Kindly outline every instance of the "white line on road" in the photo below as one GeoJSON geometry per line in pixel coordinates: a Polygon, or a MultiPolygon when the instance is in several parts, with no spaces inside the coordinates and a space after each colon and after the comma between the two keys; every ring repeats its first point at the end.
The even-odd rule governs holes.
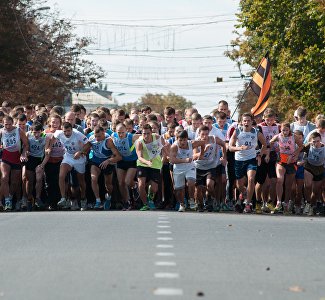
{"type": "Polygon", "coordinates": [[[154,265],[159,266],[176,266],[176,262],[168,261],[159,261],[154,263],[156,264],[154,265]]]}
{"type": "Polygon", "coordinates": [[[162,224],[163,223],[167,224],[171,222],[170,221],[164,220],[158,220],[158,223],[162,224]]]}
{"type": "Polygon", "coordinates": [[[169,231],[157,231],[157,234],[170,234],[173,232],[169,231]]]}
{"type": "Polygon", "coordinates": [[[157,225],[157,228],[169,228],[172,226],[168,225],[157,225]]]}
{"type": "Polygon", "coordinates": [[[165,278],[172,279],[179,278],[179,274],[177,273],[172,273],[163,272],[159,273],[155,273],[154,276],[156,278],[165,278]]]}
{"type": "Polygon", "coordinates": [[[183,291],[182,289],[170,288],[158,288],[154,290],[154,295],[165,296],[181,296],[183,295],[183,291]]]}
{"type": "Polygon", "coordinates": [[[169,252],[158,252],[157,251],[156,256],[165,256],[163,257],[171,256],[175,256],[175,253],[169,252]]]}
{"type": "Polygon", "coordinates": [[[158,237],[157,240],[162,241],[170,241],[174,239],[170,237],[169,237],[158,237]]]}
{"type": "Polygon", "coordinates": [[[155,246],[157,247],[155,248],[174,248],[174,246],[173,245],[165,244],[159,244],[155,246]]]}

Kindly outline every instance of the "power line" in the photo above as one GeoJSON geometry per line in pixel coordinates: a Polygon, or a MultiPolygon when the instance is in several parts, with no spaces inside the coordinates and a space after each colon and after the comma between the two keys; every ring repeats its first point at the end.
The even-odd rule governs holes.
{"type": "Polygon", "coordinates": [[[157,25],[151,25],[131,24],[116,24],[112,23],[96,22],[94,22],[72,23],[73,25],[78,26],[86,26],[92,25],[111,26],[122,27],[143,28],[160,28],[181,27],[193,26],[204,25],[208,25],[227,22],[233,22],[237,20],[235,19],[225,19],[227,20],[222,20],[205,22],[189,23],[177,24],[157,25]]]}
{"type": "Polygon", "coordinates": [[[140,74],[138,75],[145,74],[143,75],[150,74],[156,74],[160,75],[169,74],[207,74],[226,73],[238,73],[238,70],[220,70],[216,68],[216,71],[203,71],[205,72],[199,71],[182,71],[166,72],[160,71],[162,72],[156,71],[125,71],[113,70],[109,70],[106,72],[110,73],[129,74],[140,74]]]}
{"type": "Polygon", "coordinates": [[[89,52],[82,55],[91,56],[115,56],[134,57],[140,57],[159,58],[164,58],[169,59],[173,58],[186,59],[202,59],[213,58],[217,58],[226,57],[223,55],[216,55],[196,56],[158,56],[154,55],[136,54],[124,54],[104,53],[93,53],[89,52]]]}
{"type": "Polygon", "coordinates": [[[92,51],[100,51],[105,52],[103,51],[114,52],[135,52],[133,53],[140,52],[169,52],[188,51],[199,50],[203,50],[207,49],[212,50],[216,48],[223,48],[232,47],[232,45],[217,45],[213,46],[208,46],[196,47],[188,48],[168,49],[151,49],[153,50],[147,49],[143,50],[133,49],[119,49],[101,48],[103,49],[97,48],[90,48],[87,50],[92,51]]]}
{"type": "MultiPolygon", "coordinates": [[[[157,66],[152,66],[140,65],[142,66],[136,65],[137,66],[133,65],[134,66],[128,65],[122,65],[107,63],[109,66],[114,67],[124,67],[130,69],[142,68],[153,69],[159,69],[157,70],[166,69],[185,69],[192,68],[194,67],[181,66],[161,66],[163,67],[157,66]]],[[[207,65],[203,65],[193,66],[196,68],[200,69],[201,68],[210,68],[225,67],[229,67],[229,64],[211,64],[207,65]]],[[[104,64],[105,64],[105,62],[101,63],[104,64]]],[[[235,67],[234,65],[233,67],[235,67]]]]}
{"type": "Polygon", "coordinates": [[[72,19],[70,20],[77,21],[91,21],[110,22],[143,22],[150,21],[177,20],[196,19],[203,19],[221,17],[228,16],[232,16],[235,14],[221,14],[219,15],[201,16],[185,17],[165,18],[158,18],[138,19],[98,19],[94,20],[90,19],[72,19]]]}

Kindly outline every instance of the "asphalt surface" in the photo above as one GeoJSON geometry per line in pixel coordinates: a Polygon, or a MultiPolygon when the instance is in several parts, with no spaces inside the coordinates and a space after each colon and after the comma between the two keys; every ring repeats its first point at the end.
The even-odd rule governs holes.
{"type": "Polygon", "coordinates": [[[0,299],[170,299],[325,299],[325,217],[300,217],[168,212],[158,211],[141,212],[137,211],[125,212],[112,211],[106,212],[52,212],[0,213],[0,299]]]}

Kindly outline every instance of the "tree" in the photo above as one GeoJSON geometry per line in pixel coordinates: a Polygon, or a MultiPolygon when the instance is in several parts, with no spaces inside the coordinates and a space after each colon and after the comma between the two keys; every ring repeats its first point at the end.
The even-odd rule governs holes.
{"type": "Polygon", "coordinates": [[[90,44],[90,40],[76,37],[72,32],[73,27],[69,21],[61,19],[58,12],[53,12],[49,20],[45,22],[43,11],[35,6],[45,3],[37,0],[2,0],[0,4],[0,41],[2,53],[0,60],[0,88],[1,100],[9,100],[19,103],[27,103],[31,98],[35,102],[48,102],[61,103],[69,93],[71,89],[87,86],[104,76],[103,70],[90,61],[82,59],[82,54],[86,53],[85,48],[90,44]]]}
{"type": "Polygon", "coordinates": [[[314,114],[325,112],[325,6],[323,0],[301,0],[297,1],[287,0],[241,0],[237,29],[244,32],[237,31],[237,39],[233,41],[234,49],[226,54],[239,64],[246,63],[256,68],[261,58],[269,51],[272,64],[273,81],[270,105],[287,117],[291,116],[294,109],[299,105],[303,105],[314,114]]]}
{"type": "Polygon", "coordinates": [[[133,108],[141,108],[145,106],[150,106],[152,110],[158,112],[162,112],[166,106],[170,106],[176,109],[184,110],[187,108],[193,107],[194,103],[179,95],[170,92],[166,95],[162,94],[154,94],[148,93],[141,97],[137,102],[133,103],[127,103],[120,107],[126,111],[130,111],[132,107],[133,108]]]}

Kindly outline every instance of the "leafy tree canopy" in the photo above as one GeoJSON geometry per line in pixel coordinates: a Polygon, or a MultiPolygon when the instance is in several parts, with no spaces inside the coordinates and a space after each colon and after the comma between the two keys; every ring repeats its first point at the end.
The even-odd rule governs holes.
{"type": "Polygon", "coordinates": [[[150,106],[153,111],[158,112],[162,112],[166,106],[170,106],[176,109],[184,110],[187,108],[193,107],[194,103],[181,96],[170,92],[166,95],[162,94],[154,94],[148,93],[141,97],[137,102],[133,102],[127,103],[120,107],[129,112],[133,108],[141,108],[145,106],[150,106]]]}
{"type": "Polygon", "coordinates": [[[240,0],[240,12],[238,13],[237,38],[233,41],[234,49],[226,54],[239,64],[246,63],[255,68],[265,53],[269,51],[272,64],[272,73],[273,77],[272,92],[270,100],[270,106],[274,107],[278,112],[282,112],[283,117],[292,116],[292,112],[300,105],[304,106],[313,114],[324,113],[325,109],[325,0],[240,0]]]}
{"type": "Polygon", "coordinates": [[[36,102],[50,102],[61,103],[72,88],[87,86],[104,76],[103,70],[90,61],[82,59],[82,54],[86,53],[85,48],[91,43],[89,39],[76,37],[72,32],[73,27],[69,21],[60,18],[59,13],[51,11],[44,1],[34,0],[1,0],[0,5],[0,87],[1,101],[10,100],[17,103],[36,102]]]}

